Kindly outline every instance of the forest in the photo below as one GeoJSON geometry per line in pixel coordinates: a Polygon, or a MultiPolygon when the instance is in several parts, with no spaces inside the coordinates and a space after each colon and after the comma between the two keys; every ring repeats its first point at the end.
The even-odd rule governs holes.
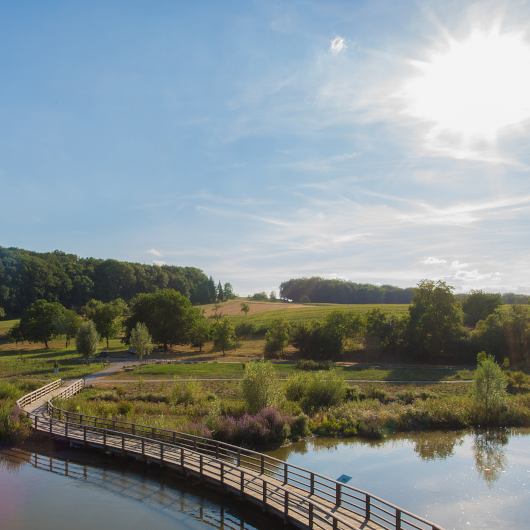
{"type": "Polygon", "coordinates": [[[15,248],[0,247],[0,306],[3,310],[7,319],[19,318],[23,310],[35,301],[42,299],[51,302],[57,302],[67,308],[78,309],[94,299],[107,303],[113,300],[121,299],[127,302],[142,293],[152,293],[165,288],[173,289],[187,298],[194,304],[216,302],[218,292],[214,280],[198,268],[167,265],[160,266],[126,262],[110,259],[84,258],[57,250],[46,253],[41,253],[15,248]]]}

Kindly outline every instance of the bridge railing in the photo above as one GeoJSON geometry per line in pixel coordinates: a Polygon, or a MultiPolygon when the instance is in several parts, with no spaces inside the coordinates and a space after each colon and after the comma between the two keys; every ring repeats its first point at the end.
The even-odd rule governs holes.
{"type": "Polygon", "coordinates": [[[20,408],[23,408],[48,394],[58,388],[62,386],[62,379],[58,379],[40,388],[21,397],[16,403],[20,408]]]}

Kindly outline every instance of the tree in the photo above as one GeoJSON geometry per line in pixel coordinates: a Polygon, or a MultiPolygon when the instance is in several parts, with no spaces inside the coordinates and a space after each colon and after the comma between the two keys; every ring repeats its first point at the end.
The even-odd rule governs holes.
{"type": "Polygon", "coordinates": [[[109,339],[115,337],[119,332],[121,328],[121,318],[123,311],[120,306],[109,303],[110,304],[101,304],[96,307],[92,319],[100,336],[106,339],[108,349],[109,346],[109,339]]]}
{"type": "Polygon", "coordinates": [[[310,300],[308,296],[307,295],[303,295],[300,299],[300,303],[304,304],[309,303],[310,303],[310,300]]]}
{"type": "Polygon", "coordinates": [[[251,298],[254,300],[265,301],[269,300],[267,295],[266,292],[262,291],[264,292],[254,293],[251,298]]]}
{"type": "Polygon", "coordinates": [[[271,407],[279,404],[283,397],[281,388],[277,378],[277,373],[272,363],[262,359],[258,362],[250,362],[246,364],[245,371],[241,384],[242,397],[245,402],[250,413],[256,413],[264,408],[271,407]]]}
{"type": "Polygon", "coordinates": [[[100,336],[97,332],[95,325],[92,320],[81,325],[77,334],[76,341],[76,351],[83,356],[87,364],[90,357],[92,357],[96,354],[100,340],[100,336]]]}
{"type": "Polygon", "coordinates": [[[225,354],[225,350],[233,346],[232,339],[234,335],[234,328],[230,321],[225,317],[221,322],[217,322],[214,324],[212,332],[214,344],[215,347],[223,350],[223,357],[225,354]]]}
{"type": "Polygon", "coordinates": [[[223,288],[224,294],[224,299],[227,300],[235,299],[236,298],[236,294],[234,293],[233,288],[231,284],[227,282],[228,283],[225,283],[223,288]]]}
{"type": "Polygon", "coordinates": [[[4,318],[6,314],[4,309],[1,306],[0,308],[0,318],[4,318]]]}
{"type": "Polygon", "coordinates": [[[90,299],[84,306],[80,308],[79,312],[84,318],[88,320],[92,320],[94,316],[96,309],[104,303],[98,300],[90,299]]]}
{"type": "Polygon", "coordinates": [[[150,335],[146,325],[140,322],[138,322],[135,327],[135,328],[131,330],[130,339],[132,348],[136,351],[136,353],[139,359],[143,359],[144,355],[148,355],[152,352],[153,348],[152,339],[150,335]]]}
{"type": "Polygon", "coordinates": [[[196,319],[193,328],[191,332],[191,342],[194,347],[199,347],[199,351],[202,352],[202,347],[205,345],[206,341],[210,339],[210,327],[207,321],[203,318],[201,319],[196,319]]]}
{"type": "Polygon", "coordinates": [[[58,316],[54,324],[55,332],[56,336],[64,335],[66,342],[65,347],[67,348],[71,339],[75,337],[82,323],[82,319],[73,311],[64,308],[58,316]]]}
{"type": "Polygon", "coordinates": [[[225,296],[223,290],[223,288],[220,281],[219,281],[217,289],[217,299],[222,302],[223,301],[225,300],[225,296]]]}
{"type": "Polygon", "coordinates": [[[271,291],[270,296],[270,300],[272,301],[276,301],[277,299],[276,293],[275,291],[271,291]]]}
{"type": "Polygon", "coordinates": [[[9,331],[7,332],[6,337],[8,341],[9,342],[18,344],[19,342],[23,343],[25,339],[20,328],[20,322],[17,322],[17,323],[13,325],[9,331]]]}
{"type": "Polygon", "coordinates": [[[278,353],[282,358],[284,349],[288,342],[289,336],[290,326],[289,322],[286,322],[283,318],[280,318],[272,320],[270,327],[265,336],[265,340],[264,353],[267,357],[278,353]]]}
{"type": "Polygon", "coordinates": [[[407,335],[409,346],[416,357],[425,358],[448,355],[448,349],[452,341],[463,332],[461,307],[453,293],[453,288],[440,281],[422,280],[414,290],[414,296],[408,311],[410,317],[407,328],[407,335]]]}
{"type": "Polygon", "coordinates": [[[241,311],[245,313],[245,317],[247,315],[250,310],[250,307],[245,303],[243,302],[239,305],[241,305],[241,311]]]}
{"type": "Polygon", "coordinates": [[[155,343],[164,345],[164,348],[167,352],[168,346],[188,344],[192,342],[192,333],[197,321],[204,318],[201,310],[193,307],[188,299],[172,289],[163,289],[153,293],[139,295],[132,304],[131,315],[126,321],[126,335],[124,340],[129,344],[131,332],[138,322],[145,323],[155,343]]]}
{"type": "Polygon", "coordinates": [[[502,370],[491,355],[486,355],[486,352],[480,352],[477,357],[478,365],[474,375],[473,390],[473,395],[476,402],[484,406],[486,415],[486,423],[489,424],[489,419],[490,411],[499,407],[506,400],[506,389],[507,383],[502,370]]]}
{"type": "Polygon", "coordinates": [[[466,297],[462,303],[462,307],[464,312],[464,323],[469,326],[475,327],[478,321],[486,319],[490,314],[494,313],[497,308],[503,305],[501,294],[485,293],[481,290],[472,290],[470,294],[466,297]]]}
{"type": "Polygon", "coordinates": [[[19,323],[18,330],[23,338],[31,342],[37,342],[44,343],[46,348],[48,348],[48,343],[56,334],[55,323],[58,319],[64,310],[63,306],[57,303],[51,303],[44,300],[37,300],[24,310],[19,323]]]}

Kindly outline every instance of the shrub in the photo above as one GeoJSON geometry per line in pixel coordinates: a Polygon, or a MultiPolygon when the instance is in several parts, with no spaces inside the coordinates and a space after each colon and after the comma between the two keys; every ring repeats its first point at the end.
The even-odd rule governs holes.
{"type": "Polygon", "coordinates": [[[243,321],[236,324],[235,329],[235,335],[238,337],[244,337],[250,335],[254,333],[256,329],[254,323],[250,322],[243,321]]]}
{"type": "Polygon", "coordinates": [[[398,399],[404,403],[407,404],[412,404],[413,402],[417,397],[416,393],[411,390],[405,390],[405,391],[398,393],[398,399]]]}
{"type": "Polygon", "coordinates": [[[324,407],[334,406],[338,405],[344,401],[346,396],[346,391],[347,385],[344,379],[333,370],[327,372],[321,371],[312,373],[309,378],[302,401],[302,407],[306,412],[312,410],[318,410],[324,407]]]}
{"type": "Polygon", "coordinates": [[[9,399],[15,401],[22,395],[22,393],[17,386],[7,381],[0,381],[0,400],[9,399]]]}
{"type": "Polygon", "coordinates": [[[294,373],[288,377],[286,382],[285,387],[286,398],[290,401],[301,401],[305,393],[306,388],[309,380],[309,374],[301,373],[294,373]]]}
{"type": "Polygon", "coordinates": [[[179,428],[180,432],[188,434],[195,436],[206,438],[212,438],[212,433],[210,429],[203,423],[199,422],[191,422],[179,428]]]}
{"type": "Polygon", "coordinates": [[[117,387],[116,390],[116,394],[122,399],[125,394],[125,389],[122,387],[117,387]]]}
{"type": "Polygon", "coordinates": [[[387,392],[383,389],[374,385],[373,385],[368,389],[367,393],[367,397],[371,399],[376,399],[383,403],[387,402],[389,400],[389,396],[387,392]]]}
{"type": "Polygon", "coordinates": [[[291,426],[294,422],[292,416],[280,414],[275,408],[268,407],[263,409],[253,416],[247,413],[237,420],[231,417],[220,417],[214,424],[213,434],[214,438],[228,443],[238,445],[242,444],[246,446],[261,446],[273,443],[282,443],[289,438],[291,431],[291,426]]]}
{"type": "Polygon", "coordinates": [[[252,362],[247,364],[241,384],[241,390],[243,399],[246,403],[250,413],[255,413],[262,409],[274,406],[279,405],[282,400],[282,390],[279,384],[276,380],[276,371],[273,365],[269,362],[262,359],[258,362],[252,362]]]}
{"type": "Polygon", "coordinates": [[[349,401],[360,401],[364,399],[366,399],[366,394],[362,392],[361,391],[358,386],[350,386],[352,387],[347,387],[346,392],[346,400],[349,401]]]}
{"type": "Polygon", "coordinates": [[[325,370],[329,370],[333,368],[333,362],[329,360],[318,362],[311,360],[304,359],[298,361],[296,365],[296,369],[308,371],[325,370]]]}
{"type": "Polygon", "coordinates": [[[124,416],[131,416],[134,409],[133,404],[127,401],[120,401],[117,406],[117,409],[118,413],[124,416]]]}
{"type": "Polygon", "coordinates": [[[5,400],[4,403],[0,403],[0,441],[10,440],[14,442],[20,442],[27,438],[31,434],[30,422],[25,413],[18,405],[13,406],[13,402],[10,400],[5,400]]]}
{"type": "Polygon", "coordinates": [[[202,386],[198,381],[194,380],[182,381],[178,379],[175,379],[171,397],[173,401],[177,403],[192,404],[199,401],[202,391],[202,386]]]}

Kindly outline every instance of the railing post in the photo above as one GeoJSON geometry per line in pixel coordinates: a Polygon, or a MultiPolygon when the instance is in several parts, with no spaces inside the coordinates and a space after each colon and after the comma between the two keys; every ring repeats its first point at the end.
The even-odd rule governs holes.
{"type": "Polygon", "coordinates": [[[396,520],[395,529],[397,530],[401,530],[401,510],[397,509],[396,510],[396,520]]]}
{"type": "Polygon", "coordinates": [[[83,416],[81,413],[79,416],[79,423],[82,424],[83,422],[83,416]]]}
{"type": "Polygon", "coordinates": [[[70,421],[69,420],[69,412],[66,412],[66,422],[70,421]]]}
{"type": "Polygon", "coordinates": [[[242,501],[244,498],[244,472],[245,471],[241,470],[241,474],[240,489],[241,493],[240,494],[242,501]]]}
{"type": "Polygon", "coordinates": [[[289,492],[286,490],[285,489],[284,496],[284,524],[286,524],[288,523],[288,519],[289,499],[289,492]]]}
{"type": "Polygon", "coordinates": [[[35,431],[37,431],[38,423],[38,416],[35,416],[35,428],[34,426],[35,431]]]}
{"type": "Polygon", "coordinates": [[[339,507],[341,506],[341,485],[340,483],[336,483],[336,506],[339,507]]]}
{"type": "Polygon", "coordinates": [[[164,458],[164,447],[163,443],[160,443],[161,464],[162,462],[163,464],[164,458]]]}
{"type": "Polygon", "coordinates": [[[68,437],[68,422],[66,422],[65,425],[65,438],[67,441],[68,437]]]}
{"type": "Polygon", "coordinates": [[[49,427],[50,437],[52,434],[52,420],[50,417],[49,423],[49,427]]]}
{"type": "Polygon", "coordinates": [[[203,455],[201,454],[199,459],[200,461],[200,475],[201,481],[203,478],[203,455]]]}
{"type": "Polygon", "coordinates": [[[152,438],[155,438],[155,430],[154,426],[151,430],[151,434],[152,438]]]}
{"type": "Polygon", "coordinates": [[[181,465],[181,469],[184,470],[184,450],[182,446],[181,448],[181,459],[180,457],[181,465]]]}
{"type": "Polygon", "coordinates": [[[262,505],[262,509],[265,513],[266,509],[266,505],[267,487],[267,483],[264,479],[263,481],[263,490],[262,505]]]}
{"type": "Polygon", "coordinates": [[[216,442],[216,457],[218,460],[219,456],[219,442],[216,442]]]}
{"type": "Polygon", "coordinates": [[[135,425],[133,422],[132,427],[132,434],[135,435],[135,425]]]}
{"type": "Polygon", "coordinates": [[[177,443],[176,442],[176,433],[177,432],[173,431],[173,444],[177,443]]]}
{"type": "Polygon", "coordinates": [[[265,461],[264,459],[265,457],[262,453],[261,458],[261,474],[263,474],[265,469],[265,461]]]}
{"type": "Polygon", "coordinates": [[[288,483],[288,465],[286,461],[284,464],[284,478],[283,483],[286,484],[288,483]]]}
{"type": "Polygon", "coordinates": [[[125,437],[123,433],[122,434],[122,455],[124,456],[126,455],[125,448],[125,437]]]}
{"type": "Polygon", "coordinates": [[[310,530],[312,530],[313,526],[313,505],[310,501],[309,506],[309,518],[308,525],[310,530]]]}
{"type": "Polygon", "coordinates": [[[85,424],[84,429],[84,444],[86,447],[87,443],[87,428],[85,424]]]}
{"type": "Polygon", "coordinates": [[[104,429],[103,434],[103,447],[105,451],[106,448],[106,432],[104,429]]]}
{"type": "Polygon", "coordinates": [[[313,495],[314,493],[314,484],[315,482],[314,477],[314,473],[311,473],[310,476],[310,495],[313,495]]]}
{"type": "Polygon", "coordinates": [[[116,428],[116,422],[117,421],[113,420],[113,429],[115,432],[116,428]]]}
{"type": "Polygon", "coordinates": [[[237,459],[237,466],[239,467],[241,464],[241,448],[238,448],[237,459]]]}
{"type": "Polygon", "coordinates": [[[224,462],[221,461],[220,466],[220,475],[221,491],[223,491],[224,481],[224,462]]]}
{"type": "Polygon", "coordinates": [[[142,456],[145,460],[145,441],[142,437],[142,456]]]}
{"type": "Polygon", "coordinates": [[[334,516],[333,521],[333,530],[337,530],[338,526],[338,522],[336,518],[334,516]]]}
{"type": "Polygon", "coordinates": [[[366,519],[370,519],[371,511],[371,499],[370,495],[366,495],[365,510],[365,517],[366,519]]]}

